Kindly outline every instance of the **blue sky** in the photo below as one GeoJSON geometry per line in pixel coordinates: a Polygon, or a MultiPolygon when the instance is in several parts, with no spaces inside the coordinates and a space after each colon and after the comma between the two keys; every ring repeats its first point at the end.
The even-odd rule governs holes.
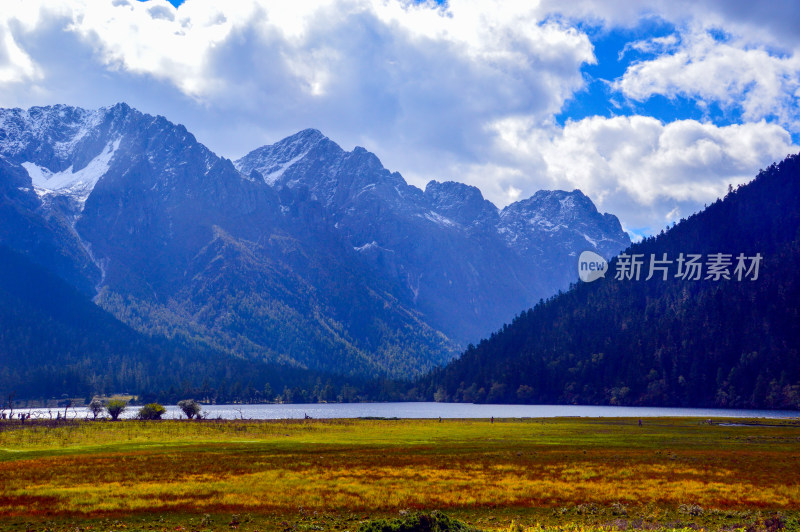
{"type": "MultiPolygon", "coordinates": [[[[626,102],[616,94],[610,83],[623,75],[634,62],[650,59],[655,54],[645,53],[632,49],[626,49],[626,44],[648,38],[665,38],[676,32],[674,25],[658,20],[647,19],[635,28],[615,28],[607,31],[602,28],[588,26],[582,28],[589,36],[593,45],[597,63],[583,65],[581,69],[587,84],[584,90],[577,91],[556,117],[560,124],[569,119],[576,120],[596,115],[608,117],[622,115],[646,114],[667,122],[680,119],[703,119],[707,113],[697,107],[691,99],[683,97],[672,98],[656,95],[642,102],[626,102]]],[[[725,122],[725,118],[715,110],[715,123],[725,122]]]]}
{"type": "MultiPolygon", "coordinates": [[[[613,81],[623,76],[632,65],[658,57],[657,53],[641,51],[626,47],[629,43],[651,38],[667,38],[681,31],[672,24],[659,19],[649,18],[632,28],[614,28],[609,30],[599,27],[586,26],[582,28],[591,38],[597,63],[583,65],[581,69],[586,81],[585,89],[576,92],[555,118],[561,125],[567,120],[579,120],[590,116],[599,115],[606,117],[640,115],[652,116],[666,122],[686,120],[710,121],[718,125],[730,125],[742,122],[741,110],[735,107],[726,109],[713,101],[700,103],[698,99],[683,95],[671,95],[655,94],[641,101],[624,101],[610,85],[613,81]]],[[[726,42],[727,36],[720,29],[712,32],[717,42],[726,42]]],[[[800,138],[797,131],[791,131],[793,141],[797,143],[800,138]]],[[[773,114],[770,119],[776,118],[773,114]]]]}
{"type": "Polygon", "coordinates": [[[7,0],[0,16],[0,107],[20,107],[64,103],[92,108],[123,102],[183,124],[215,152],[232,159],[308,127],[317,128],[348,150],[359,144],[376,153],[385,165],[422,189],[430,179],[462,181],[479,187],[486,197],[501,207],[543,189],[582,189],[602,211],[615,213],[633,236],[648,234],[698,210],[734,185],[751,179],[759,169],[800,149],[800,4],[787,0],[764,3],[740,0],[631,0],[624,2],[451,0],[445,3],[398,0],[241,1],[190,0],[7,0]]]}

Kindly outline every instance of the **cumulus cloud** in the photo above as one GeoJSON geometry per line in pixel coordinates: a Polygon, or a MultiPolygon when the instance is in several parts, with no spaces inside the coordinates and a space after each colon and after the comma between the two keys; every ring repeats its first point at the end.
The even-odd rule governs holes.
{"type": "MultiPolygon", "coordinates": [[[[724,194],[729,184],[735,185],[749,181],[761,169],[795,151],[790,135],[780,126],[763,121],[738,125],[722,126],[690,120],[681,120],[665,124],[650,116],[611,117],[593,117],[568,123],[562,128],[544,129],[518,119],[503,120],[493,125],[498,134],[497,150],[507,155],[507,172],[493,168],[493,180],[503,187],[521,188],[524,196],[539,187],[568,189],[579,188],[595,200],[599,208],[621,214],[626,227],[656,231],[662,222],[670,222],[696,211],[724,194]],[[521,172],[509,170],[527,168],[531,175],[540,176],[532,182],[521,172]]],[[[481,181],[482,169],[474,168],[470,173],[472,180],[481,181]]]]}
{"type": "Polygon", "coordinates": [[[674,50],[679,42],[679,38],[675,33],[661,37],[657,37],[630,42],[626,43],[622,50],[619,52],[618,57],[620,60],[630,51],[636,51],[641,53],[650,54],[663,53],[667,51],[674,50]]]}
{"type": "MultiPolygon", "coordinates": [[[[800,55],[794,54],[787,56],[772,55],[763,47],[752,48],[739,42],[720,41],[707,31],[685,35],[682,43],[675,51],[632,65],[614,85],[627,97],[642,101],[654,95],[672,97],[681,96],[698,100],[703,104],[715,103],[724,108],[740,110],[745,120],[752,121],[774,117],[795,131],[800,130],[800,55]]],[[[642,46],[654,48],[660,43],[648,42],[642,46]]]]}
{"type": "Polygon", "coordinates": [[[0,20],[0,83],[5,84],[18,84],[23,82],[36,80],[42,76],[41,71],[33,62],[30,57],[19,45],[13,37],[9,21],[0,20]]]}

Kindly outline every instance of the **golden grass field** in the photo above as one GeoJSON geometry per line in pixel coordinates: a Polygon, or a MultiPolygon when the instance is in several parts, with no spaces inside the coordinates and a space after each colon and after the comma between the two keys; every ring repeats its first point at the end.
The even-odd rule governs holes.
{"type": "Polygon", "coordinates": [[[130,529],[355,530],[365,518],[393,516],[409,511],[438,509],[483,529],[507,529],[511,524],[556,526],[677,527],[796,529],[800,506],[800,422],[767,421],[775,426],[726,426],[685,418],[646,419],[641,428],[635,419],[596,419],[484,420],[186,421],[78,421],[61,424],[0,425],[0,529],[130,529]]]}

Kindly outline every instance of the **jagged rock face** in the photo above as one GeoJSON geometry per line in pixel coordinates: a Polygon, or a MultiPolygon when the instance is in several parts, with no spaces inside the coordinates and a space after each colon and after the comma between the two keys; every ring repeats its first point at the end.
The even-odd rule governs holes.
{"type": "Polygon", "coordinates": [[[615,216],[598,212],[592,201],[579,190],[569,192],[557,190],[553,191],[539,191],[530,198],[514,203],[501,210],[498,232],[506,243],[539,269],[545,271],[551,286],[557,289],[563,288],[576,279],[573,265],[582,251],[591,249],[609,259],[630,244],[630,240],[615,216]]]}
{"type": "Polygon", "coordinates": [[[578,189],[571,192],[559,191],[539,191],[530,198],[516,202],[503,209],[500,215],[499,231],[508,245],[523,250],[534,250],[550,244],[573,250],[581,246],[588,247],[607,257],[615,254],[631,243],[629,238],[622,228],[617,218],[613,215],[599,213],[591,200],[578,189]]]}
{"type": "Polygon", "coordinates": [[[416,373],[452,358],[460,344],[479,339],[536,301],[570,282],[563,260],[587,248],[610,256],[629,244],[615,217],[598,213],[589,199],[578,192],[543,192],[500,211],[474,187],[452,182],[430,182],[424,192],[407,184],[400,174],[385,169],[375,155],[360,147],[348,153],[318,131],[308,129],[270,146],[259,148],[235,163],[215,155],[182,126],[120,104],[93,112],[65,106],[0,111],[0,243],[21,251],[82,290],[96,294],[96,301],[132,326],[149,333],[178,336],[237,354],[332,372],[398,376],[416,373]]]}
{"type": "Polygon", "coordinates": [[[500,211],[476,188],[456,182],[429,182],[424,192],[407,184],[401,175],[386,170],[374,155],[359,147],[347,153],[316,130],[306,130],[272,145],[257,149],[235,163],[243,173],[277,188],[303,189],[323,205],[339,234],[383,277],[391,280],[403,300],[418,308],[434,326],[463,342],[477,340],[509,320],[515,313],[565,287],[576,278],[573,264],[582,250],[593,250],[609,258],[631,243],[615,216],[599,214],[590,199],[580,192],[541,191],[531,198],[511,205],[500,211]]]}
{"type": "Polygon", "coordinates": [[[496,226],[499,221],[498,209],[490,202],[484,199],[479,188],[452,181],[440,183],[436,181],[432,181],[427,184],[424,194],[432,209],[443,216],[460,224],[465,227],[476,226],[496,226]]]}

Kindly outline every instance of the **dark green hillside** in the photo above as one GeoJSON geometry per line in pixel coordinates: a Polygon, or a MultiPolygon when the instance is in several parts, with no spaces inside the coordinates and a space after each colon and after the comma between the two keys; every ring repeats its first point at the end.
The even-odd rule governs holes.
{"type": "Polygon", "coordinates": [[[81,397],[114,392],[126,392],[171,401],[188,396],[220,401],[272,399],[286,388],[293,389],[298,400],[336,400],[342,389],[348,389],[339,378],[331,380],[313,372],[239,359],[203,349],[192,349],[176,343],[143,335],[131,329],[97,306],[59,278],[7,248],[0,246],[0,391],[5,399],[11,392],[19,399],[34,399],[66,396],[81,397]],[[273,391],[268,397],[264,391],[268,383],[273,391]],[[304,397],[299,389],[308,390],[304,397]]]}
{"type": "Polygon", "coordinates": [[[645,254],[641,280],[614,280],[617,262],[611,262],[609,276],[590,284],[580,284],[519,315],[511,324],[469,349],[457,361],[417,383],[426,397],[456,401],[705,406],[731,407],[800,408],[800,224],[800,156],[793,156],[762,171],[757,178],[667,231],[629,247],[627,254],[645,254]],[[763,256],[758,280],[682,280],[672,277],[678,268],[674,263],[667,282],[658,275],[646,282],[650,255],[675,260],[681,252],[702,254],[704,263],[712,252],[733,254],[732,274],[739,254],[763,256]]]}

